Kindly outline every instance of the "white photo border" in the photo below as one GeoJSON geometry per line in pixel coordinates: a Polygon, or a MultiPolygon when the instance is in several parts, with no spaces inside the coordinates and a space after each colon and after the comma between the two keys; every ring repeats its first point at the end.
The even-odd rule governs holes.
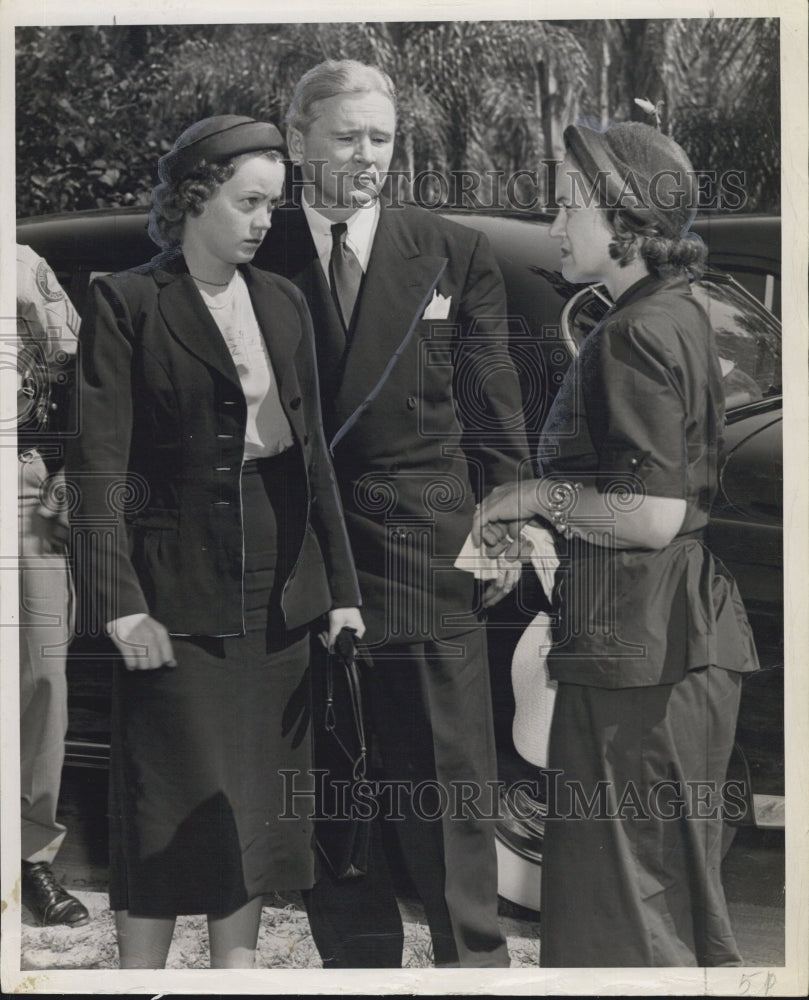
{"type": "MultiPolygon", "coordinates": [[[[807,8],[804,0],[680,2],[662,9],[646,0],[616,0],[606,6],[590,0],[572,0],[560,10],[528,0],[385,3],[304,0],[281,11],[283,21],[553,19],[562,14],[569,19],[612,17],[777,17],[781,18],[783,298],[785,582],[786,846],[786,962],[782,968],[652,969],[367,970],[131,971],[20,971],[19,832],[19,739],[15,629],[0,629],[2,726],[0,730],[2,773],[2,985],[4,992],[86,994],[106,993],[295,994],[311,993],[581,995],[805,995],[809,989],[809,728],[809,620],[807,584],[809,557],[809,388],[807,381],[807,234],[809,230],[807,199],[807,108],[807,8]]],[[[245,23],[270,21],[274,6],[264,0],[240,0],[230,5],[200,0],[70,0],[33,3],[28,0],[2,0],[0,11],[0,206],[0,260],[0,317],[15,315],[12,233],[15,221],[14,28],[32,24],[245,23]]],[[[16,461],[11,449],[1,449],[0,566],[7,569],[16,555],[16,461]]],[[[14,622],[17,607],[16,572],[0,576],[0,622],[14,622]]],[[[2,371],[0,419],[12,415],[11,372],[2,371]]]]}

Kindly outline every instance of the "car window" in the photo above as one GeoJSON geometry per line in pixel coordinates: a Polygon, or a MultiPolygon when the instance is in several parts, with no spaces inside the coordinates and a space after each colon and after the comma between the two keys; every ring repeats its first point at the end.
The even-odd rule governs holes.
{"type": "Polygon", "coordinates": [[[694,285],[693,290],[708,314],[714,330],[724,378],[726,405],[728,409],[781,392],[781,342],[780,325],[768,311],[741,290],[734,282],[709,275],[694,285]]]}
{"type": "Polygon", "coordinates": [[[720,260],[715,265],[718,269],[729,274],[780,320],[781,316],[781,283],[780,276],[770,271],[750,268],[746,269],[732,265],[726,267],[724,262],[720,260]]]}
{"type": "MultiPolygon", "coordinates": [[[[731,409],[781,393],[781,326],[773,314],[728,276],[709,273],[692,285],[693,292],[709,316],[714,330],[722,369],[726,408],[731,409]]],[[[561,321],[563,337],[570,353],[575,356],[584,340],[605,314],[610,302],[602,286],[588,286],[570,299],[563,310],[561,321]]]]}

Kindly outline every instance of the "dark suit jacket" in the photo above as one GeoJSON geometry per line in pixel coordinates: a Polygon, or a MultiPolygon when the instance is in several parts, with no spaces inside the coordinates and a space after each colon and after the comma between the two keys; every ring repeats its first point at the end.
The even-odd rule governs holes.
{"type": "Polygon", "coordinates": [[[485,236],[413,206],[383,206],[354,318],[349,347],[341,358],[341,325],[301,207],[287,204],[274,214],[273,225],[253,263],[287,276],[303,291],[313,316],[318,354],[324,422],[340,486],[363,597],[368,642],[402,642],[460,633],[475,623],[472,575],[452,568],[469,530],[476,499],[500,483],[514,481],[520,462],[528,457],[517,376],[508,351],[507,303],[500,273],[485,236]],[[436,291],[450,302],[445,320],[422,318],[436,291]]]}
{"type": "MultiPolygon", "coordinates": [[[[67,472],[79,496],[72,520],[77,533],[89,526],[98,543],[76,552],[84,595],[101,621],[146,610],[173,634],[227,635],[243,633],[242,585],[243,551],[240,484],[247,406],[234,365],[222,335],[201,298],[179,251],[162,253],[145,266],[95,281],[81,333],[79,391],[81,433],[68,449],[67,472]]],[[[301,474],[307,477],[308,516],[301,519],[300,553],[282,594],[282,607],[288,628],[304,624],[334,606],[357,606],[359,595],[337,488],[322,432],[311,320],[302,294],[287,281],[247,266],[242,269],[279,385],[280,398],[301,455],[301,474]]]]}

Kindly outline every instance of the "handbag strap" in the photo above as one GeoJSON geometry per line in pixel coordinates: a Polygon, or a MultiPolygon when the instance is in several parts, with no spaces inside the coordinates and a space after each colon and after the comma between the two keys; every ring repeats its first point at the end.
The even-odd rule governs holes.
{"type": "Polygon", "coordinates": [[[352,763],[352,774],[355,781],[365,778],[367,761],[367,752],[363,717],[361,685],[356,659],[354,636],[353,630],[343,627],[337,637],[334,647],[334,652],[327,657],[326,672],[326,704],[324,716],[324,724],[326,731],[330,733],[352,763]],[[337,720],[334,702],[334,689],[333,662],[337,658],[343,665],[348,688],[355,728],[359,742],[359,753],[355,758],[337,734],[337,720]]]}

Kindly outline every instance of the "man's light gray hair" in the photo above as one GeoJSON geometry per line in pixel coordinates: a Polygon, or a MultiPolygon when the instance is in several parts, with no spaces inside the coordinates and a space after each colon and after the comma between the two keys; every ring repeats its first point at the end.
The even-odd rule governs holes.
{"type": "Polygon", "coordinates": [[[286,124],[304,133],[317,116],[316,106],[317,102],[342,94],[366,93],[377,92],[388,98],[396,108],[396,92],[391,78],[379,68],[356,61],[357,60],[326,60],[306,72],[297,85],[285,119],[286,124]]]}

